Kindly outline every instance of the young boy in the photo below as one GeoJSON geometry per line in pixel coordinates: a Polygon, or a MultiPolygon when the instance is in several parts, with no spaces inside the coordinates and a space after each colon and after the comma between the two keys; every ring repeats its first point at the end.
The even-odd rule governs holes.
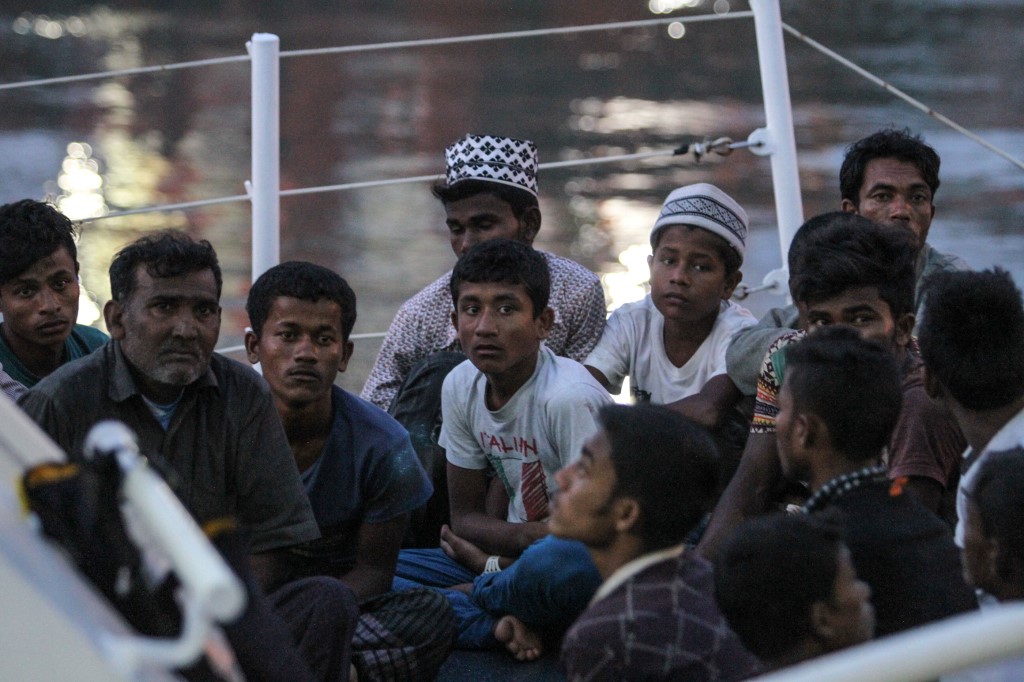
{"type": "MultiPolygon", "coordinates": [[[[63,364],[86,355],[107,342],[108,336],[97,329],[77,323],[79,303],[78,265],[74,226],[70,220],[49,204],[27,199],[0,207],[0,311],[4,319],[0,326],[0,362],[5,373],[26,388],[30,388],[63,364]]],[[[8,395],[21,394],[13,385],[8,395]]]]}
{"type": "Polygon", "coordinates": [[[563,630],[586,605],[600,580],[583,544],[546,537],[550,497],[556,487],[553,475],[580,453],[584,441],[594,432],[596,410],[611,401],[607,393],[578,362],[557,356],[541,344],[551,328],[553,312],[547,305],[550,282],[545,257],[521,242],[496,238],[476,245],[458,261],[451,278],[451,293],[455,306],[453,318],[462,348],[469,358],[446,376],[442,392],[443,425],[439,442],[446,450],[452,529],[444,529],[441,549],[402,550],[396,572],[400,578],[442,588],[463,584],[469,595],[448,591],[460,621],[459,647],[491,646],[497,639],[523,658],[535,658],[540,649],[523,650],[518,630],[510,629],[508,620],[496,621],[493,615],[512,614],[537,630],[563,630]],[[505,499],[500,512],[488,497],[489,483],[493,474],[505,499]],[[490,555],[480,566],[474,559],[490,555]]]}
{"type": "Polygon", "coordinates": [[[389,595],[397,556],[411,511],[425,503],[433,490],[404,429],[382,410],[334,385],[335,378],[345,369],[354,347],[349,337],[356,318],[356,296],[345,280],[330,270],[307,262],[287,262],[267,270],[251,287],[246,305],[252,327],[245,338],[249,361],[261,363],[322,537],[289,548],[289,566],[297,576],[335,576],[359,597],[361,614],[353,638],[353,660],[361,678],[414,679],[431,676],[447,656],[454,634],[454,617],[445,599],[427,590],[389,595]]]}
{"type": "Polygon", "coordinates": [[[624,305],[611,313],[600,341],[584,362],[596,379],[613,392],[619,392],[624,376],[630,376],[631,392],[637,401],[664,404],[712,430],[724,424],[740,397],[726,374],[725,353],[731,339],[740,329],[756,324],[756,320],[747,310],[728,300],[740,279],[748,223],[746,213],[731,197],[710,184],[703,183],[677,188],[667,197],[650,236],[653,254],[647,259],[651,270],[651,293],[641,301],[624,305]]]}

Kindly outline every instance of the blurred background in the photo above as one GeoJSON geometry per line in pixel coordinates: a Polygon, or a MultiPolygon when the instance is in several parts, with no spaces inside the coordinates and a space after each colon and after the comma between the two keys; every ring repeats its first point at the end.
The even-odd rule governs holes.
{"type": "MultiPolygon", "coordinates": [[[[542,162],[673,148],[709,136],[742,140],[765,123],[752,19],[354,54],[286,58],[281,65],[282,189],[443,173],[443,148],[469,131],[534,139],[542,162]]],[[[74,220],[152,205],[242,194],[250,172],[250,65],[245,62],[154,74],[0,91],[0,204],[26,197],[54,200],[74,220]]],[[[749,10],[746,0],[592,0],[574,3],[539,0],[327,1],[160,0],[106,3],[0,1],[0,83],[243,54],[254,31],[278,34],[282,51],[749,10]]],[[[781,0],[783,20],[1020,158],[1024,156],[1024,4],[1019,0],[781,0]]],[[[929,242],[979,268],[1000,264],[1024,284],[1024,172],[787,35],[786,44],[805,217],[839,208],[838,170],[845,145],[883,126],[910,127],[938,150],[944,163],[929,242]]],[[[712,181],[734,196],[752,216],[743,281],[755,287],[780,261],[768,160],[740,149],[727,158],[667,158],[540,172],[543,223],[537,246],[576,259],[602,275],[612,306],[643,296],[650,229],[665,194],[683,183],[712,181]]],[[[356,333],[384,332],[400,303],[453,265],[442,211],[426,183],[283,198],[281,259],[308,259],[342,272],[360,297],[356,333]]],[[[214,243],[225,271],[223,347],[241,343],[250,273],[250,207],[236,202],[195,210],[96,220],[83,224],[79,249],[87,300],[81,318],[102,326],[98,313],[109,294],[106,269],[119,246],[152,229],[177,226],[214,243]]],[[[341,384],[358,392],[375,357],[380,340],[363,340],[341,384]]],[[[742,303],[758,314],[783,302],[779,296],[754,294],[742,303]]]]}

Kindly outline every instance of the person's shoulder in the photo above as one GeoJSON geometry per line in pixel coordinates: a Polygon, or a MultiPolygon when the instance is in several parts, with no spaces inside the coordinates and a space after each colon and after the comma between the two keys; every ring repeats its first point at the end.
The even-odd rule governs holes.
{"type": "Polygon", "coordinates": [[[403,303],[399,310],[415,312],[422,312],[423,306],[436,306],[440,302],[446,304],[451,304],[450,283],[452,272],[450,270],[423,288],[403,303]]]}
{"type": "Polygon", "coordinates": [[[757,325],[759,320],[746,308],[732,301],[724,301],[719,314],[718,320],[725,326],[732,330],[736,330],[757,325]]]}
{"type": "Polygon", "coordinates": [[[90,352],[104,345],[108,342],[110,337],[102,331],[87,325],[77,324],[73,326],[72,337],[80,340],[81,345],[85,347],[90,352]]]}
{"type": "Polygon", "coordinates": [[[30,390],[34,394],[44,394],[52,396],[63,394],[82,397],[82,386],[93,386],[99,381],[109,381],[108,371],[114,360],[112,347],[104,344],[95,352],[65,363],[35,384],[30,390]]]}
{"type": "Polygon", "coordinates": [[[221,390],[233,394],[237,391],[241,392],[240,395],[251,395],[256,394],[270,396],[269,386],[266,381],[251,365],[247,365],[216,352],[212,354],[209,367],[216,378],[221,390]]]}
{"type": "Polygon", "coordinates": [[[599,283],[599,279],[597,275],[588,268],[581,264],[571,259],[567,258],[545,251],[540,251],[545,257],[547,261],[552,279],[564,279],[587,284],[599,283]]]}
{"type": "Polygon", "coordinates": [[[384,410],[366,400],[335,385],[331,388],[336,413],[344,414],[346,419],[352,424],[354,437],[363,438],[372,435],[385,437],[389,440],[407,438],[408,434],[405,428],[384,410]]]}

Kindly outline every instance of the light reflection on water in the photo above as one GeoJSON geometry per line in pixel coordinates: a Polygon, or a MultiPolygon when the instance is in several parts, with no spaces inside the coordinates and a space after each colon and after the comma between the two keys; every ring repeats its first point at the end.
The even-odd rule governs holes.
{"type": "MultiPolygon", "coordinates": [[[[743,139],[763,121],[751,25],[736,21],[688,26],[684,38],[673,41],[662,28],[386,53],[288,59],[282,65],[282,188],[442,172],[442,148],[466,132],[491,132],[535,139],[543,160],[666,149],[707,136],[743,139]]],[[[248,66],[225,66],[0,94],[0,201],[60,194],[66,211],[79,215],[241,193],[249,164],[248,66]]],[[[648,2],[526,3],[504,16],[466,0],[431,3],[346,3],[344,8],[308,0],[288,3],[288,11],[252,10],[235,3],[196,3],[187,26],[170,10],[85,9],[75,17],[0,16],[0,80],[5,81],[239,54],[253,31],[276,32],[287,49],[650,18],[648,2]]],[[[958,253],[978,268],[1001,262],[1024,283],[1024,173],[794,42],[787,40],[805,215],[838,207],[837,172],[845,144],[886,124],[906,125],[923,133],[945,159],[931,240],[938,249],[958,253]]],[[[878,26],[878,3],[783,1],[783,19],[884,76],[1018,156],[1024,156],[1024,85],[1019,77],[1024,16],[1017,2],[900,4],[900,25],[878,26]]],[[[780,261],[767,160],[741,150],[726,159],[686,160],[659,158],[615,166],[543,172],[540,178],[544,224],[537,245],[571,257],[602,273],[614,305],[642,296],[646,277],[647,236],[662,199],[675,185],[712,181],[740,200],[752,218],[744,282],[755,286],[780,261]]],[[[314,260],[343,272],[361,297],[357,332],[384,331],[398,304],[452,265],[440,209],[426,187],[410,185],[282,200],[282,257],[314,260]]],[[[223,344],[237,343],[246,320],[241,307],[248,284],[249,208],[235,203],[192,212],[135,216],[87,224],[79,246],[83,282],[101,306],[109,293],[105,273],[112,253],[134,237],[160,227],[182,227],[215,243],[225,271],[223,344]]],[[[377,343],[359,342],[346,384],[358,389],[376,351],[377,343]]],[[[756,295],[745,303],[757,313],[781,299],[756,295]]],[[[697,13],[723,10],[724,4],[704,2],[697,13]]]]}

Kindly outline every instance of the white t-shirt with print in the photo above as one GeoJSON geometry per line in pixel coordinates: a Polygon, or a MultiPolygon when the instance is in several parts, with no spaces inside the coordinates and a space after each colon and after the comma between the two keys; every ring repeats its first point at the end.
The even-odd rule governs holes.
{"type": "Polygon", "coordinates": [[[676,367],[667,356],[664,343],[664,318],[648,295],[640,301],[624,304],[613,312],[607,321],[603,335],[584,363],[601,371],[608,380],[613,393],[620,392],[624,376],[629,376],[633,395],[638,401],[665,404],[696,394],[712,377],[726,373],[726,352],[732,338],[738,331],[757,324],[756,318],[744,308],[730,301],[723,301],[717,318],[709,334],[691,358],[681,367],[676,367]]]}
{"type": "Polygon", "coordinates": [[[491,467],[502,480],[510,499],[507,518],[510,522],[539,521],[548,518],[548,502],[556,487],[553,474],[578,456],[584,442],[597,431],[596,413],[601,406],[610,402],[610,396],[579,362],[557,356],[542,345],[534,373],[503,407],[494,411],[488,410],[485,400],[487,378],[468,360],[453,369],[445,379],[442,391],[443,422],[438,444],[446,449],[447,460],[456,466],[477,470],[491,467]]]}

